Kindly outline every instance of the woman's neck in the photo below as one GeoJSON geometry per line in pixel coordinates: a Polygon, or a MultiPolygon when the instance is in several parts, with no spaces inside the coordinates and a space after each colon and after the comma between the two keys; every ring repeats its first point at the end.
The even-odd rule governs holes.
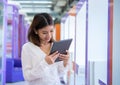
{"type": "Polygon", "coordinates": [[[50,51],[51,45],[51,43],[41,43],[40,48],[48,55],[50,51]]]}
{"type": "Polygon", "coordinates": [[[41,42],[40,45],[49,45],[51,43],[47,42],[41,42]]]}

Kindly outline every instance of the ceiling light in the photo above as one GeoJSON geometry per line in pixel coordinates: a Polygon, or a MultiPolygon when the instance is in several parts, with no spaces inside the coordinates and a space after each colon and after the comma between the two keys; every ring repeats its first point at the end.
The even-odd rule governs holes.
{"type": "Polygon", "coordinates": [[[34,12],[35,13],[46,12],[50,13],[53,12],[49,9],[39,9],[41,8],[37,9],[33,8],[34,9],[28,8],[26,9],[22,9],[18,11],[23,12],[30,13],[34,12]]]}
{"type": "Polygon", "coordinates": [[[33,3],[38,4],[52,4],[52,1],[23,1],[17,0],[17,2],[22,3],[29,4],[30,3],[35,4],[33,3]]]}
{"type": "Polygon", "coordinates": [[[51,8],[53,6],[51,5],[25,5],[25,4],[20,7],[25,8],[34,8],[32,7],[39,8],[51,8]]]}

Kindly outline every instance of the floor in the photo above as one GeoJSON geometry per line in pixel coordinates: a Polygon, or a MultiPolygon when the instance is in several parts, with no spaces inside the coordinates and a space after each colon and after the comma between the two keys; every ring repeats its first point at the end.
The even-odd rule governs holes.
{"type": "Polygon", "coordinates": [[[5,84],[7,85],[25,85],[25,82],[23,81],[22,82],[10,83],[5,84]]]}
{"type": "MultiPolygon", "coordinates": [[[[76,74],[75,84],[74,81],[74,75],[71,75],[71,76],[70,80],[69,85],[85,85],[85,77],[83,75],[77,76],[76,74]]],[[[25,81],[21,81],[23,82],[10,83],[5,84],[7,85],[25,85],[25,81]]]]}

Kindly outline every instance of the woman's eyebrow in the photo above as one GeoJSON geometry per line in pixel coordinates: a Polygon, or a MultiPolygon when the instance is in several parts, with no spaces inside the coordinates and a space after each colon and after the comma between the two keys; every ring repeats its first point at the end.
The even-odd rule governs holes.
{"type": "Polygon", "coordinates": [[[43,30],[43,32],[48,32],[44,30],[43,30]]]}

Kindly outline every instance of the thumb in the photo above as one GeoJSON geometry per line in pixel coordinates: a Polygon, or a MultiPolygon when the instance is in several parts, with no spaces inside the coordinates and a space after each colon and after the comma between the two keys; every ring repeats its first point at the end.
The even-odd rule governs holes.
{"type": "Polygon", "coordinates": [[[58,51],[57,51],[52,54],[51,55],[52,57],[56,55],[57,53],[58,55],[58,51]]]}
{"type": "Polygon", "coordinates": [[[58,53],[52,57],[54,61],[59,57],[60,53],[58,53]]]}

